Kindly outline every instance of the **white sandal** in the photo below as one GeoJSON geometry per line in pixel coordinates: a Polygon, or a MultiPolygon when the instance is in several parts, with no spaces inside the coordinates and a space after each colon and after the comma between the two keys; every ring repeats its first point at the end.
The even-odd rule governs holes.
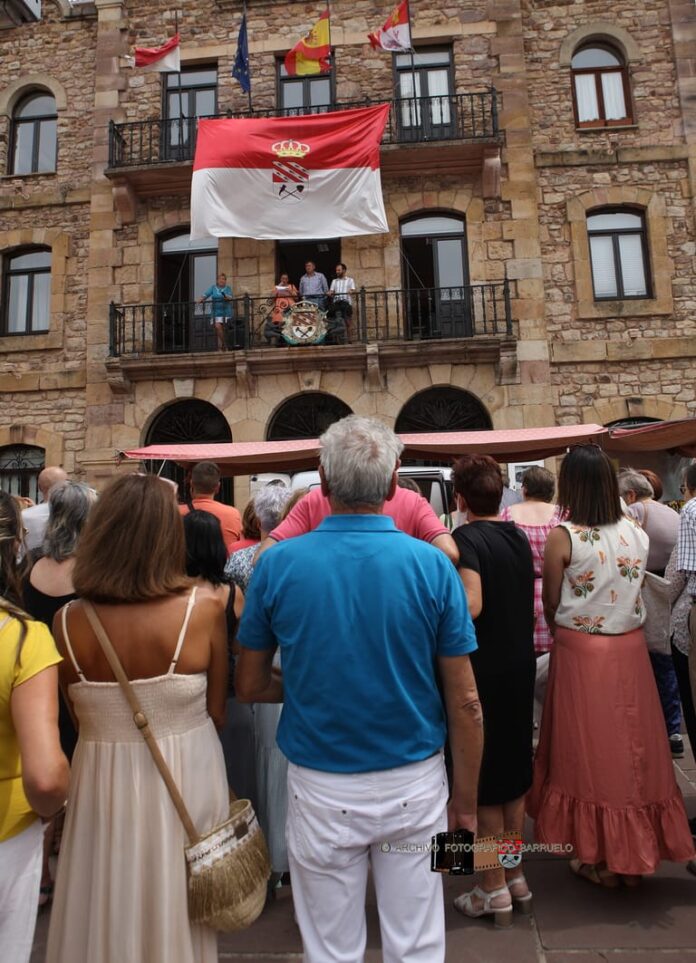
{"type": "Polygon", "coordinates": [[[493,899],[504,894],[510,895],[507,886],[488,892],[484,891],[477,885],[472,890],[457,897],[454,901],[455,908],[464,915],[471,918],[477,918],[487,915],[493,915],[495,928],[506,928],[512,926],[513,905],[498,908],[491,905],[493,899]],[[472,904],[472,899],[475,895],[484,905],[479,909],[475,909],[472,904]]]}
{"type": "Polygon", "coordinates": [[[532,901],[533,897],[532,892],[528,889],[528,885],[524,874],[520,874],[507,881],[507,885],[511,895],[513,903],[513,908],[516,909],[526,915],[532,915],[532,901]],[[523,885],[527,890],[526,894],[518,896],[514,893],[515,888],[523,885]]]}

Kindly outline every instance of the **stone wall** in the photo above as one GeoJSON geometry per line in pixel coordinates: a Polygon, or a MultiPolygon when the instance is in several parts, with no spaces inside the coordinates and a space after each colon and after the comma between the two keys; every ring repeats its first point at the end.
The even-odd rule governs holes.
{"type": "MultiPolygon", "coordinates": [[[[79,477],[85,472],[80,460],[85,448],[85,390],[42,390],[14,393],[3,381],[0,393],[0,444],[35,444],[46,449],[48,464],[62,464],[66,471],[79,477]]],[[[51,386],[50,380],[45,380],[44,384],[51,386]]]]}
{"type": "Polygon", "coordinates": [[[575,365],[553,366],[552,378],[558,392],[557,420],[559,424],[576,424],[583,421],[604,423],[629,417],[644,417],[664,419],[696,416],[696,360],[692,357],[637,361],[633,360],[599,364],[586,361],[575,365]]]}
{"type": "MultiPolygon", "coordinates": [[[[696,309],[696,232],[693,203],[688,194],[688,171],[685,162],[655,162],[611,167],[551,167],[538,170],[540,202],[539,216],[546,299],[546,321],[550,340],[562,342],[611,339],[678,337],[694,333],[694,313],[696,309]],[[610,189],[618,199],[622,188],[638,189],[657,199],[663,212],[668,261],[656,257],[658,240],[648,221],[648,243],[653,283],[663,282],[671,291],[672,303],[668,313],[650,313],[659,309],[654,299],[637,302],[608,302],[601,306],[606,317],[582,317],[576,281],[577,260],[568,215],[568,201],[593,190],[598,205],[607,202],[610,189]]],[[[579,244],[584,245],[586,258],[587,239],[584,232],[579,244]]],[[[626,192],[623,196],[633,198],[635,194],[626,192]]]]}
{"type": "MultiPolygon", "coordinates": [[[[488,3],[472,0],[453,1],[437,8],[426,0],[411,0],[411,14],[415,36],[425,36],[435,44],[453,42],[458,90],[480,89],[490,84],[497,65],[489,42],[496,29],[488,3]]],[[[382,99],[393,90],[394,81],[390,54],[372,50],[366,35],[383,25],[389,10],[375,6],[372,0],[356,0],[347,8],[333,10],[332,42],[336,49],[336,100],[382,99]]],[[[190,0],[179,5],[179,28],[182,39],[182,62],[217,63],[219,77],[218,112],[247,110],[248,100],[231,75],[242,4],[235,2],[218,4],[210,0],[190,0]]],[[[276,61],[311,28],[323,11],[319,4],[281,2],[271,5],[249,5],[247,17],[254,109],[263,110],[276,108],[276,61]]],[[[168,0],[140,0],[129,4],[129,36],[132,43],[151,47],[161,42],[163,30],[174,33],[174,12],[168,0]]],[[[135,72],[127,77],[128,91],[123,100],[124,120],[134,121],[161,116],[161,90],[158,75],[135,72]]]]}
{"type": "Polygon", "coordinates": [[[585,0],[581,3],[542,3],[524,0],[524,37],[535,148],[546,150],[580,149],[595,150],[609,149],[617,144],[627,147],[669,145],[684,137],[676,78],[669,8],[667,0],[643,0],[639,3],[608,3],[604,0],[585,0]],[[561,63],[563,43],[575,31],[593,24],[610,24],[637,47],[634,57],[629,56],[629,76],[636,128],[575,130],[569,63],[561,63]]]}
{"type": "Polygon", "coordinates": [[[62,20],[57,5],[45,1],[42,6],[42,20],[36,25],[0,31],[0,170],[4,175],[9,169],[10,116],[17,99],[32,88],[46,86],[55,93],[58,108],[57,135],[57,169],[55,173],[3,178],[0,194],[0,208],[62,205],[67,195],[81,188],[88,188],[91,181],[91,136],[95,91],[96,51],[96,20],[84,18],[62,20]]]}

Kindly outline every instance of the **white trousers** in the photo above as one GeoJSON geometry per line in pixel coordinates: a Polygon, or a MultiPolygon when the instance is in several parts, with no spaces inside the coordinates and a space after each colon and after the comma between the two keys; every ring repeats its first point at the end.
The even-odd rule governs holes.
{"type": "Polygon", "coordinates": [[[28,963],[31,954],[37,915],[43,851],[43,827],[39,819],[22,832],[0,843],[0,958],[8,963],[28,963]]]}
{"type": "Polygon", "coordinates": [[[425,760],[396,769],[356,774],[335,774],[289,765],[287,840],[295,912],[303,939],[305,963],[363,963],[366,944],[365,898],[369,864],[371,865],[378,906],[384,963],[443,963],[445,954],[444,909],[441,876],[430,871],[430,840],[435,833],[446,830],[447,782],[442,753],[425,760]]]}

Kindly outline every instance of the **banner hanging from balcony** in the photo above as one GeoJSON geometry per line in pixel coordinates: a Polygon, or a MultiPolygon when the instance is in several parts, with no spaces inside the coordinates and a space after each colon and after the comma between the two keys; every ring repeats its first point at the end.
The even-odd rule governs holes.
{"type": "Polygon", "coordinates": [[[209,119],[199,120],[191,190],[191,238],[220,237],[244,237],[258,239],[321,239],[388,232],[380,179],[380,144],[390,107],[385,104],[373,107],[294,117],[268,118],[209,119]]]}

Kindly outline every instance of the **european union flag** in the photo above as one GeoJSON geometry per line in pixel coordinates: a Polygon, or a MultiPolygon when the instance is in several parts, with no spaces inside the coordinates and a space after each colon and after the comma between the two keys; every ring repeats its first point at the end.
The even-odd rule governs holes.
{"type": "Polygon", "coordinates": [[[239,83],[244,93],[250,93],[251,85],[249,70],[249,59],[246,18],[246,13],[243,17],[239,33],[237,51],[232,71],[232,75],[239,83]]]}

